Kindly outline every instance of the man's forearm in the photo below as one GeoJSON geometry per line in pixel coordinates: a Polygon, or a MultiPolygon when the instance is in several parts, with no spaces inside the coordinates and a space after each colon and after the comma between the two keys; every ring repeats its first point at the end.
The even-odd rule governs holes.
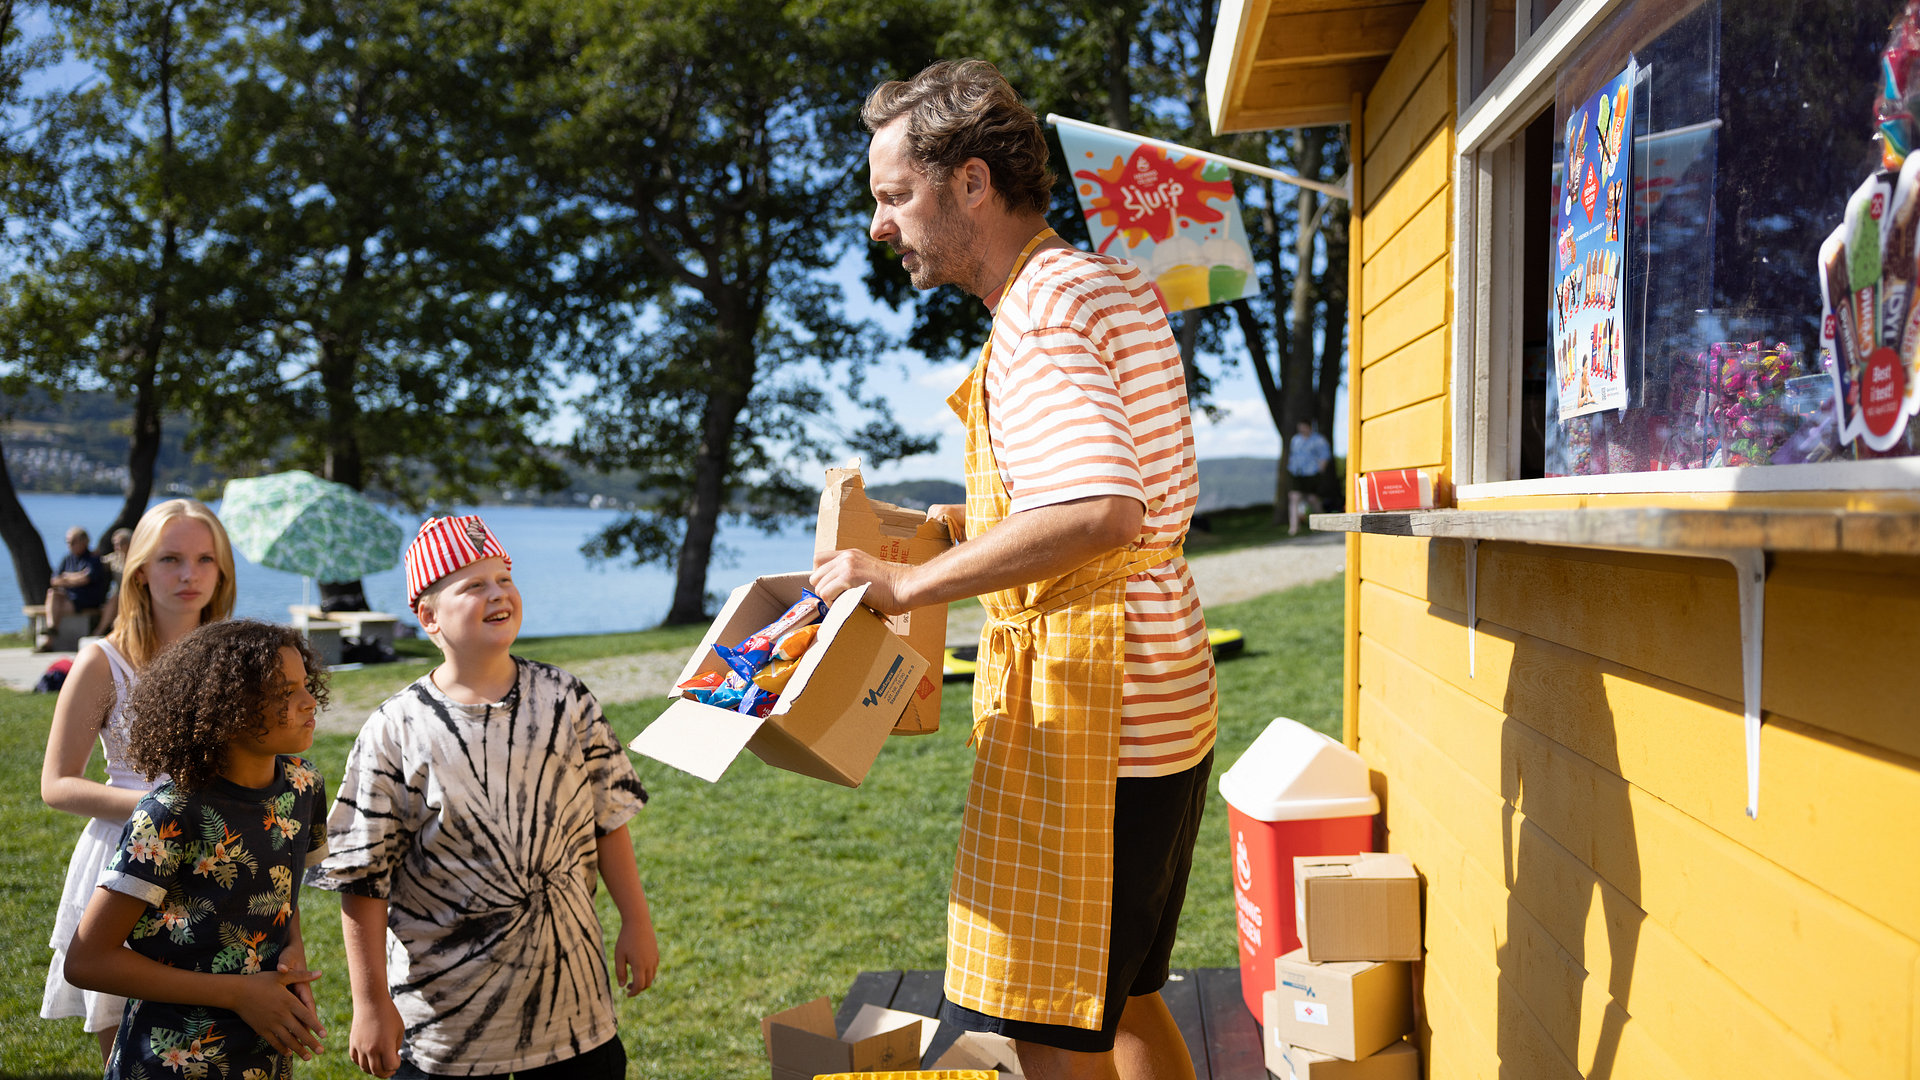
{"type": "Polygon", "coordinates": [[[1012,514],[994,528],[906,571],[897,597],[907,609],[943,603],[1065,575],[1110,552],[1128,546],[1138,539],[1145,508],[1138,500],[1123,496],[1107,496],[1032,509],[1012,514]]]}

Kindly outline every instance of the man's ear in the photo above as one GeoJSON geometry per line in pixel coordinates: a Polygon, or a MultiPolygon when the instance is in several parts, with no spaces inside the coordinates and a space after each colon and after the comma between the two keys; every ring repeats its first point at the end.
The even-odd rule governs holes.
{"type": "Polygon", "coordinates": [[[983,160],[976,157],[968,159],[955,170],[954,177],[958,196],[962,205],[972,210],[981,209],[993,195],[992,181],[990,168],[983,160]]]}

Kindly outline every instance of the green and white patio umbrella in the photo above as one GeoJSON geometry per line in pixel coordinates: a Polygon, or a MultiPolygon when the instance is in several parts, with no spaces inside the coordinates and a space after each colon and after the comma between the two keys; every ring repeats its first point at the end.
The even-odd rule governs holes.
{"type": "Polygon", "coordinates": [[[224,490],[220,515],[234,546],[256,565],[291,572],[326,583],[347,582],[395,567],[401,558],[404,530],[351,487],[297,470],[260,477],[229,480],[224,490]]]}

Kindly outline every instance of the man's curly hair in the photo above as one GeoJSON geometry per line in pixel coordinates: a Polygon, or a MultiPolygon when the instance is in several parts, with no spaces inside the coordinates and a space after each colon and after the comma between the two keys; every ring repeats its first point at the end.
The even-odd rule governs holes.
{"type": "Polygon", "coordinates": [[[975,157],[988,165],[994,189],[1010,211],[1047,212],[1054,178],[1048,167],[1049,149],[1038,119],[991,63],[974,59],[935,62],[908,81],[886,82],[871,92],[863,107],[862,118],[869,131],[876,132],[903,115],[907,117],[906,144],[910,159],[933,181],[945,183],[954,169],[975,157]]]}
{"type": "Polygon", "coordinates": [[[281,648],[293,648],[299,653],[307,673],[306,687],[323,707],[328,699],[326,669],[297,629],[255,620],[242,619],[215,622],[199,627],[155,657],[136,685],[127,706],[131,719],[128,752],[129,762],[151,780],[166,772],[181,789],[191,791],[206,787],[225,768],[229,744],[245,734],[261,735],[284,719],[294,688],[281,676],[281,648]]]}

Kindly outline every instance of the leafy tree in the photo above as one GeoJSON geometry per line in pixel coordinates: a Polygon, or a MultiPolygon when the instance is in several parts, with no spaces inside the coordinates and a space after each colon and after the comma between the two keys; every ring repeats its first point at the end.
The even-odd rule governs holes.
{"type": "Polygon", "coordinates": [[[472,497],[494,485],[557,487],[561,470],[537,449],[531,429],[549,414],[554,318],[542,301],[552,280],[549,254],[524,213],[529,178],[515,165],[525,157],[504,108],[509,57],[463,4],[390,0],[280,0],[232,34],[230,74],[236,103],[221,135],[238,191],[215,216],[208,250],[233,327],[217,375],[196,403],[203,443],[235,469],[303,467],[356,489],[381,488],[411,507],[472,497]]]}
{"type": "MultiPolygon", "coordinates": [[[[53,42],[29,38],[20,26],[20,8],[11,0],[0,0],[0,220],[9,247],[18,255],[36,251],[47,235],[49,223],[57,218],[61,205],[58,158],[64,139],[64,121],[28,100],[24,88],[27,78],[58,54],[53,42]]],[[[43,600],[52,575],[43,540],[19,502],[5,459],[4,441],[0,441],[0,539],[6,543],[23,601],[33,605],[43,600]]],[[[0,403],[20,402],[44,373],[34,357],[0,343],[0,403]]],[[[10,289],[0,314],[16,302],[10,289]]]]}
{"type": "Polygon", "coordinates": [[[0,319],[9,350],[30,360],[51,387],[100,386],[131,402],[125,498],[116,518],[97,534],[103,551],[114,528],[133,526],[151,498],[162,440],[162,414],[178,405],[183,385],[197,378],[207,359],[203,343],[218,336],[218,316],[196,301],[205,286],[192,254],[225,175],[209,136],[231,105],[212,59],[236,14],[228,5],[172,2],[127,6],[62,3],[52,9],[76,60],[89,64],[97,74],[76,86],[49,90],[41,106],[62,116],[69,132],[61,156],[68,212],[37,250],[29,251],[12,283],[13,301],[0,319]]]}
{"type": "Polygon", "coordinates": [[[937,7],[894,0],[668,0],[648,6],[641,18],[625,7],[576,0],[540,27],[559,61],[530,106],[549,119],[543,135],[545,174],[557,210],[546,227],[580,235],[572,280],[591,309],[582,312],[577,334],[610,344],[581,352],[598,388],[585,402],[576,451],[588,463],[640,472],[641,508],[613,524],[588,547],[591,554],[676,563],[676,583],[667,623],[705,619],[705,580],[723,513],[766,527],[810,505],[814,493],[795,473],[850,448],[877,462],[931,449],[932,441],[908,436],[861,379],[881,343],[878,330],[845,316],[838,287],[822,279],[859,231],[864,215],[864,139],[857,112],[888,56],[927,50],[937,7]],[[837,411],[822,383],[837,379],[855,408],[837,411]]]}

